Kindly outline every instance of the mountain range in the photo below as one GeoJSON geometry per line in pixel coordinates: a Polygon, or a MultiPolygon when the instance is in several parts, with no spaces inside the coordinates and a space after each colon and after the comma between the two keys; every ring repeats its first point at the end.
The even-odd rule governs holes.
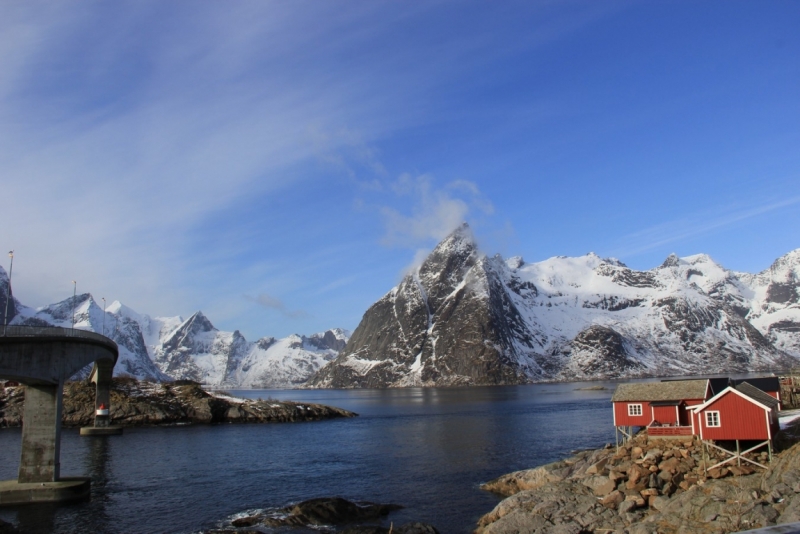
{"type": "Polygon", "coordinates": [[[631,269],[617,259],[600,257],[592,253],[579,257],[556,257],[530,265],[521,258],[490,257],[480,252],[466,223],[442,241],[421,264],[367,310],[342,353],[310,379],[311,387],[385,387],[519,384],[539,381],[776,370],[796,365],[800,356],[800,249],[787,254],[756,275],[727,270],[703,254],[680,258],[671,254],[661,266],[644,272],[631,269]]]}
{"type": "Polygon", "coordinates": [[[188,379],[215,386],[268,388],[305,386],[327,388],[521,384],[541,381],[745,372],[785,369],[798,364],[800,357],[800,249],[787,253],[758,275],[727,270],[704,254],[682,257],[671,255],[658,267],[645,271],[633,270],[618,260],[590,254],[578,257],[556,257],[530,264],[519,257],[488,256],[480,251],[466,223],[440,242],[424,261],[367,310],[353,334],[337,328],[309,336],[293,335],[280,339],[266,337],[250,343],[239,331],[220,332],[201,311],[189,317],[149,317],[115,301],[104,311],[88,293],[37,309],[26,307],[13,297],[7,304],[8,276],[0,267],[0,321],[8,303],[9,324],[71,327],[74,313],[75,327],[103,333],[118,342],[121,354],[114,373],[149,380],[188,379]]]}
{"type": "MultiPolygon", "coordinates": [[[[116,301],[103,310],[88,292],[35,310],[25,306],[13,297],[9,303],[9,325],[73,327],[73,319],[75,328],[102,333],[115,341],[119,347],[119,358],[114,370],[115,376],[130,376],[144,380],[162,381],[184,379],[221,387],[266,388],[294,387],[305,382],[308,378],[334,358],[345,345],[350,334],[344,329],[333,329],[309,336],[293,335],[280,339],[265,337],[253,342],[247,341],[239,331],[229,332],[217,330],[201,311],[186,319],[179,317],[152,317],[138,313],[116,301]]],[[[5,314],[8,276],[0,267],[0,313],[5,314]]]]}

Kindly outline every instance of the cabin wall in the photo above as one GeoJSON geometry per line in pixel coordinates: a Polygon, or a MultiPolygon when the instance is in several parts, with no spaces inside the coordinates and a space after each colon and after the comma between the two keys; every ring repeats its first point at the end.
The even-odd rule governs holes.
{"type": "Polygon", "coordinates": [[[728,393],[707,407],[699,412],[699,423],[702,427],[702,439],[713,440],[765,440],[770,438],[767,423],[767,419],[764,409],[734,393],[728,393]],[[711,411],[720,411],[720,427],[707,427],[706,422],[706,417],[705,413],[711,411]]]}
{"type": "Polygon", "coordinates": [[[644,427],[649,425],[652,420],[651,405],[646,401],[634,401],[626,402],[613,402],[615,426],[635,426],[644,427]],[[638,404],[642,405],[642,416],[628,416],[628,404],[638,404]]]}
{"type": "Polygon", "coordinates": [[[671,406],[652,406],[653,414],[653,420],[656,421],[662,425],[674,425],[678,423],[677,418],[678,413],[681,407],[671,406]]]}
{"type": "MultiPolygon", "coordinates": [[[[679,424],[682,426],[692,426],[692,419],[693,413],[688,408],[702,404],[706,399],[690,399],[684,401],[684,406],[680,406],[679,416],[680,414],[680,420],[679,424]]],[[[696,425],[695,428],[700,429],[696,425]]]]}

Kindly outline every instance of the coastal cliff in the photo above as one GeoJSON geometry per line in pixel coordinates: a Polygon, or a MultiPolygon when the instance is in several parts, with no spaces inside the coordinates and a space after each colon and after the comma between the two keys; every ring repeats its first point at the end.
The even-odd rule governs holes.
{"type": "MultiPolygon", "coordinates": [[[[800,521],[800,443],[774,456],[767,471],[744,463],[740,467],[731,462],[724,467],[706,470],[704,464],[713,465],[723,460],[712,453],[710,458],[704,458],[700,441],[647,441],[646,437],[639,436],[617,450],[611,447],[579,453],[565,460],[502,476],[483,485],[483,489],[508,497],[479,520],[476,534],[496,534],[528,532],[541,534],[611,532],[633,534],[726,533],[800,521]]],[[[752,458],[766,464],[766,453],[752,458]]]]}
{"type": "MultiPolygon", "coordinates": [[[[130,378],[114,378],[111,393],[111,414],[112,424],[121,426],[180,424],[298,422],[357,416],[354,412],[324,405],[286,401],[245,399],[233,397],[220,392],[208,393],[197,384],[187,381],[172,383],[141,382],[130,378]]],[[[94,408],[95,386],[85,381],[65,383],[62,424],[66,426],[91,426],[94,422],[94,408]]],[[[0,388],[0,428],[20,426],[23,412],[24,386],[0,388]]]]}

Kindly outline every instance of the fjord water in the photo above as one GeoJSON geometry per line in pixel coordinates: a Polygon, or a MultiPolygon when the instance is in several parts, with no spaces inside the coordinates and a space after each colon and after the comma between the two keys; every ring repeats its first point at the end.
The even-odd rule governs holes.
{"type": "MultiPolygon", "coordinates": [[[[614,440],[610,396],[616,384],[596,382],[502,387],[366,390],[255,390],[231,392],[241,397],[282,399],[329,404],[360,413],[358,418],[304,423],[126,428],[123,436],[79,437],[77,429],[65,429],[62,442],[62,476],[88,476],[92,478],[91,502],[57,506],[34,505],[0,510],[0,519],[17,524],[23,532],[102,533],[157,532],[171,533],[196,532],[218,526],[231,515],[248,510],[279,507],[308,498],[338,495],[349,499],[401,504],[407,507],[386,519],[396,524],[414,520],[432,523],[443,533],[471,532],[480,516],[491,510],[500,499],[479,489],[479,484],[505,473],[557,460],[577,449],[599,447],[614,440]],[[607,390],[582,390],[578,388],[605,385],[607,390]]],[[[0,430],[0,480],[16,478],[21,436],[19,429],[0,430]]]]}

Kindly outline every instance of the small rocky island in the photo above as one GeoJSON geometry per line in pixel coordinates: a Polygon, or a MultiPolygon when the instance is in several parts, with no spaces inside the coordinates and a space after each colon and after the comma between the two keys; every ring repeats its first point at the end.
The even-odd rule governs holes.
{"type": "Polygon", "coordinates": [[[334,534],[438,534],[438,529],[426,523],[412,522],[395,526],[393,522],[387,527],[380,524],[386,522],[385,518],[392,512],[404,508],[399,505],[368,502],[354,502],[338,497],[324,497],[307,500],[276,510],[264,510],[253,513],[238,514],[235,518],[230,519],[224,528],[207,531],[207,534],[249,534],[263,531],[257,528],[279,528],[288,532],[306,532],[311,531],[334,534]]]}
{"type": "MultiPolygon", "coordinates": [[[[602,533],[613,532],[631,534],[728,533],[800,521],[800,442],[774,456],[768,470],[732,463],[706,471],[704,461],[711,467],[721,461],[721,457],[704,458],[700,441],[649,440],[641,434],[618,449],[608,446],[603,449],[581,452],[567,459],[535,468],[504,475],[483,485],[483,489],[508,497],[480,519],[476,534],[534,533],[602,533]]],[[[786,447],[796,436],[787,435],[800,429],[796,427],[781,433],[786,447]]],[[[768,461],[764,452],[755,459],[761,463],[768,461]]]]}
{"type": "MultiPolygon", "coordinates": [[[[114,425],[129,426],[183,424],[242,423],[265,423],[310,421],[357,416],[354,412],[318,404],[271,400],[256,400],[233,397],[221,392],[206,392],[197,382],[181,381],[166,383],[143,382],[130,378],[114,378],[111,393],[111,418],[114,425]]],[[[94,421],[94,410],[95,386],[85,381],[67,382],[64,387],[63,414],[63,425],[71,427],[91,426],[94,421]]],[[[20,426],[22,422],[24,386],[0,388],[0,428],[20,426]]]]}

